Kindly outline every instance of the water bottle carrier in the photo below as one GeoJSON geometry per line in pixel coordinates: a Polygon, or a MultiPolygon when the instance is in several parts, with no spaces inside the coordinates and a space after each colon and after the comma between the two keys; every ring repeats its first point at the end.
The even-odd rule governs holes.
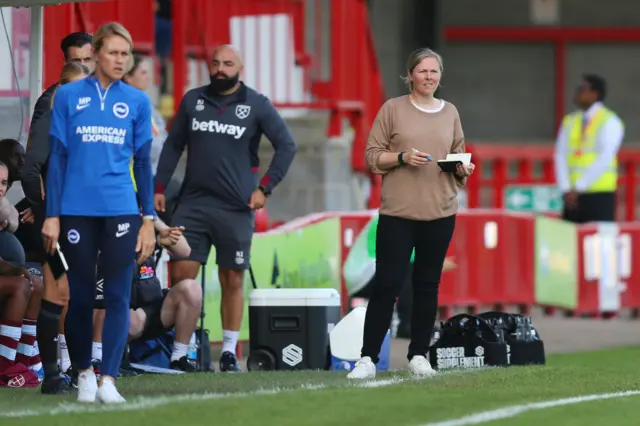
{"type": "Polygon", "coordinates": [[[533,327],[531,318],[519,314],[515,314],[493,311],[489,311],[479,314],[478,316],[488,322],[491,326],[495,328],[495,321],[501,318],[505,326],[504,339],[508,346],[509,360],[509,365],[526,365],[537,364],[544,365],[546,362],[544,343],[537,329],[533,327]]]}
{"type": "Polygon", "coordinates": [[[538,364],[545,364],[544,345],[539,338],[537,331],[525,317],[501,312],[487,312],[478,315],[464,314],[456,315],[443,322],[435,334],[439,336],[430,348],[429,353],[430,361],[434,369],[443,370],[455,368],[478,368],[490,366],[500,366],[538,364]],[[528,340],[516,338],[516,334],[520,337],[528,340]]]}

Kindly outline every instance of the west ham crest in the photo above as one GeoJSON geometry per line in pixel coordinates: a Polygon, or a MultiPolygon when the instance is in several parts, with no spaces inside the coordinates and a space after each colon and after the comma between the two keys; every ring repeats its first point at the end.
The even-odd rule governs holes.
{"type": "Polygon", "coordinates": [[[236,108],[235,112],[236,116],[240,119],[244,119],[248,117],[250,113],[251,107],[246,105],[237,105],[236,108]]]}

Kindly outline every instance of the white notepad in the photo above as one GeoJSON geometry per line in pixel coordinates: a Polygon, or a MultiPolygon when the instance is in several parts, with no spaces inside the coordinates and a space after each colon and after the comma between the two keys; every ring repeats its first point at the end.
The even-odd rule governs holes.
{"type": "Polygon", "coordinates": [[[444,160],[438,160],[438,164],[441,169],[446,172],[455,172],[456,170],[457,164],[469,165],[471,161],[471,153],[457,153],[455,154],[448,154],[444,160]]]}

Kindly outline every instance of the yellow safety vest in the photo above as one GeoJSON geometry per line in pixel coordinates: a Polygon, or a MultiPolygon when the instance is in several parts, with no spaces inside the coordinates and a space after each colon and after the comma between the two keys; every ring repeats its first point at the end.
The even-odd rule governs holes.
{"type": "MultiPolygon", "coordinates": [[[[598,154],[596,149],[597,135],[605,122],[617,114],[603,106],[586,125],[584,131],[582,121],[584,114],[577,112],[566,115],[563,121],[563,125],[568,134],[568,143],[569,147],[568,160],[570,182],[573,187],[582,176],[585,170],[591,166],[596,160],[598,154]]],[[[594,182],[586,190],[586,192],[613,192],[617,189],[618,171],[618,162],[616,156],[611,162],[608,169],[594,182]]]]}

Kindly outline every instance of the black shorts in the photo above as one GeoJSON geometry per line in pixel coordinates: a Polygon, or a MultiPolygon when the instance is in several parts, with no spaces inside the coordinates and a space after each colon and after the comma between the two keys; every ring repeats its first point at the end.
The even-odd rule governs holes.
{"type": "Polygon", "coordinates": [[[578,208],[574,210],[563,209],[562,219],[578,224],[601,221],[606,222],[611,222],[615,221],[615,214],[616,200],[614,192],[595,192],[593,193],[580,193],[578,196],[578,208]]]}
{"type": "Polygon", "coordinates": [[[166,327],[162,324],[161,317],[161,312],[164,301],[169,290],[167,289],[163,289],[163,298],[158,300],[152,304],[139,307],[141,309],[145,312],[146,316],[145,324],[142,335],[138,340],[143,341],[156,338],[162,335],[171,329],[173,325],[166,327]]]}
{"type": "Polygon", "coordinates": [[[172,256],[171,260],[192,260],[202,263],[206,263],[213,245],[216,250],[216,264],[221,267],[229,269],[242,270],[248,269],[250,264],[250,250],[254,227],[255,212],[248,209],[244,211],[222,209],[218,207],[213,207],[211,201],[205,198],[197,199],[181,200],[172,217],[172,226],[185,226],[184,236],[191,248],[191,254],[187,259],[172,256]]]}

